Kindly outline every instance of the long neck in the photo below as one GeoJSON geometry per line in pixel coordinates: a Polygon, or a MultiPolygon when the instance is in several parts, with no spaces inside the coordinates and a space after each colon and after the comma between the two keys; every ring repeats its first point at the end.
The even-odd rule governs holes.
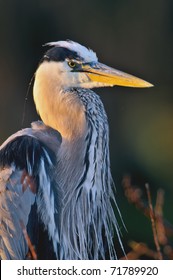
{"type": "MultiPolygon", "coordinates": [[[[69,139],[62,136],[62,143],[59,152],[58,156],[60,161],[59,168],[61,168],[60,174],[64,174],[63,178],[65,178],[63,188],[65,190],[71,186],[72,192],[82,181],[82,187],[87,189],[88,192],[90,188],[94,190],[97,188],[97,192],[104,187],[103,182],[105,180],[111,180],[110,170],[109,153],[109,130],[108,126],[107,117],[102,103],[100,99],[94,92],[90,90],[80,89],[71,89],[66,92],[67,95],[76,95],[80,98],[81,102],[85,108],[85,129],[82,134],[78,135],[78,137],[69,140],[69,139]]],[[[68,116],[71,122],[71,115],[67,113],[66,117],[68,116]]]]}
{"type": "Polygon", "coordinates": [[[99,97],[91,91],[79,89],[78,94],[86,109],[86,122],[87,128],[85,136],[72,143],[64,141],[60,150],[62,154],[60,167],[65,179],[62,183],[64,192],[61,231],[60,238],[61,242],[60,259],[105,259],[105,243],[108,248],[111,259],[116,257],[112,240],[113,232],[113,228],[117,230],[118,236],[117,222],[110,202],[115,200],[112,188],[113,184],[110,170],[108,128],[107,117],[104,110],[103,105],[99,97]],[[66,155],[64,159],[64,154],[66,155]]]}

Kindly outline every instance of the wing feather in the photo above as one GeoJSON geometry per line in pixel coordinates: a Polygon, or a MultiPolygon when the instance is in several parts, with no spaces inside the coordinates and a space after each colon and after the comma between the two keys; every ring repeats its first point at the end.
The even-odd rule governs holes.
{"type": "MultiPolygon", "coordinates": [[[[56,159],[55,153],[42,141],[39,139],[44,138],[45,131],[39,132],[39,138],[37,138],[35,133],[27,135],[28,130],[23,130],[23,133],[18,133],[9,139],[0,149],[0,259],[25,259],[28,252],[28,244],[24,232],[25,228],[32,236],[34,231],[34,220],[41,219],[43,225],[48,232],[48,236],[54,240],[54,251],[56,251],[59,236],[58,235],[54,212],[56,200],[54,197],[54,178],[53,174],[54,170],[54,166],[56,159]],[[39,217],[35,219],[35,215],[39,217]]],[[[46,136],[48,140],[49,131],[46,131],[46,136]]]]}
{"type": "Polygon", "coordinates": [[[28,251],[28,247],[25,238],[23,234],[22,223],[26,228],[28,221],[28,219],[32,204],[34,203],[36,195],[29,189],[29,187],[24,190],[21,182],[22,172],[21,170],[17,170],[14,166],[3,168],[0,173],[0,251],[1,259],[25,259],[28,251]]]}

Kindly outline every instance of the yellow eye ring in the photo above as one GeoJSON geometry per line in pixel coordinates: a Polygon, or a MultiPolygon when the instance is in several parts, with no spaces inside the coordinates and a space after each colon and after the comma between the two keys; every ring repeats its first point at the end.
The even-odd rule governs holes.
{"type": "Polygon", "coordinates": [[[68,64],[70,68],[74,68],[76,65],[77,64],[73,61],[69,61],[68,64]]]}

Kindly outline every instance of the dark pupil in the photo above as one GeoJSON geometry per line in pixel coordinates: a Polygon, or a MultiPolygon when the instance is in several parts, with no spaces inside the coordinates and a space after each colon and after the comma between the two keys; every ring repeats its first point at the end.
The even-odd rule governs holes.
{"type": "Polygon", "coordinates": [[[69,62],[69,66],[73,68],[73,66],[74,68],[76,64],[74,63],[76,62],[71,61],[69,62]]]}

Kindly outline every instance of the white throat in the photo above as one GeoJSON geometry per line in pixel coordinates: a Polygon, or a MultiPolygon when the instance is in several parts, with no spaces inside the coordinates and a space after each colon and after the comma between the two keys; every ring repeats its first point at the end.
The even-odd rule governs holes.
{"type": "Polygon", "coordinates": [[[62,79],[63,73],[58,73],[57,68],[57,63],[53,62],[43,62],[39,67],[36,73],[33,95],[37,110],[41,118],[45,124],[59,131],[61,135],[64,139],[70,140],[81,137],[85,133],[86,127],[85,110],[84,106],[78,97],[78,96],[73,93],[70,93],[70,91],[63,90],[62,79]]]}

